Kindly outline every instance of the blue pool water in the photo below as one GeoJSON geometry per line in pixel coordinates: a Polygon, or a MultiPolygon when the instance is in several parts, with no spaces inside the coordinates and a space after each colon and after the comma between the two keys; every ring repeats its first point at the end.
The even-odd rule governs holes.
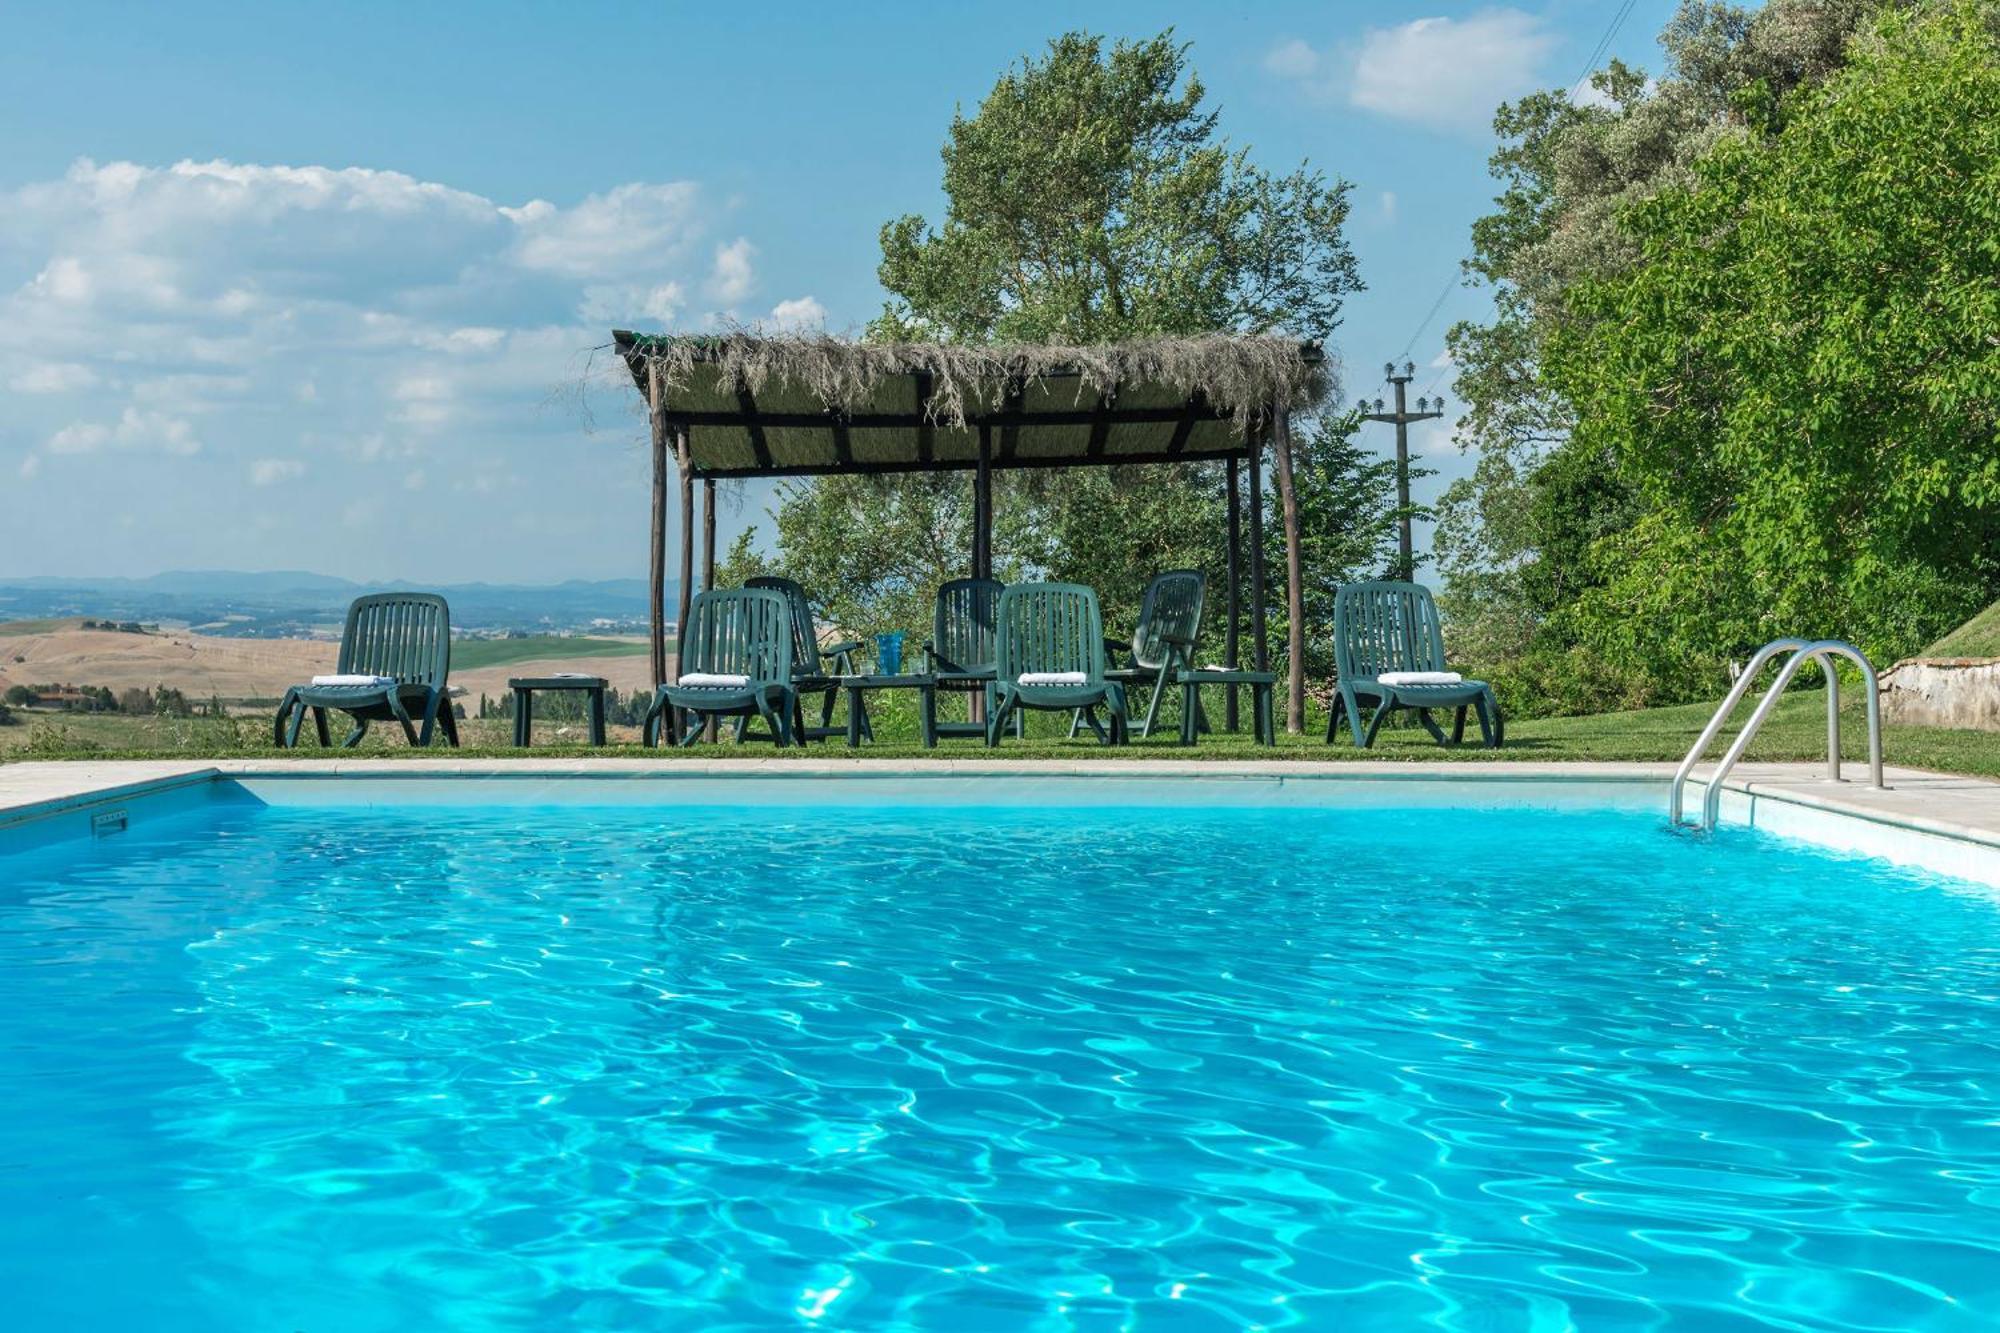
{"type": "Polygon", "coordinates": [[[1983,1328],[2000,1317],[2000,902],[1968,887],[1736,833],[1704,843],[1665,832],[1656,815],[1512,810],[698,810],[229,808],[167,820],[105,842],[0,855],[0,1269],[9,1328],[320,1330],[598,1328],[1983,1328]]]}

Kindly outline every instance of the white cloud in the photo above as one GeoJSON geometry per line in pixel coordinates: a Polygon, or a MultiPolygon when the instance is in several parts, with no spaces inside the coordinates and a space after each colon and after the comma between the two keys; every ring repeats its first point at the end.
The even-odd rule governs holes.
{"type": "Polygon", "coordinates": [[[281,458],[260,458],[252,462],[249,473],[251,484],[257,487],[269,487],[301,476],[305,470],[305,464],[297,459],[281,458]]]}
{"type": "Polygon", "coordinates": [[[1283,43],[1267,54],[1263,62],[1266,71],[1281,78],[1304,79],[1315,77],[1320,73],[1323,61],[1321,54],[1305,41],[1295,38],[1283,43]]]}
{"type": "Polygon", "coordinates": [[[619,276],[685,256],[698,214],[699,189],[691,181],[660,184],[629,183],[602,194],[591,195],[571,209],[561,209],[539,199],[519,209],[500,209],[519,229],[513,257],[524,267],[572,278],[619,276]]]}
{"type": "Polygon", "coordinates": [[[788,330],[799,330],[824,328],[828,314],[823,305],[810,295],[803,297],[781,301],[772,309],[765,323],[777,329],[788,330]]]}
{"type": "MultiPolygon", "coordinates": [[[[252,487],[284,480],[269,463],[328,455],[357,470],[356,484],[390,489],[407,483],[419,458],[435,485],[476,470],[525,476],[557,449],[590,455],[581,416],[550,393],[575,381],[611,327],[664,327],[689,321],[689,293],[711,288],[732,301],[756,290],[753,240],[716,227],[729,211],[693,181],[625,182],[572,201],[502,201],[390,170],[209,161],[157,165],[79,160],[65,174],[0,191],[0,429],[22,475],[75,484],[63,458],[119,451],[122,462],[69,504],[10,502],[0,485],[0,531],[21,535],[43,570],[117,561],[259,567],[324,565],[343,521],[372,522],[369,513],[310,510],[256,538],[235,517],[252,487]],[[84,504],[137,514],[130,546],[93,545],[92,526],[74,520],[84,504]]],[[[620,438],[632,388],[608,372],[590,392],[597,427],[620,438]]],[[[513,522],[505,506],[550,502],[526,485],[502,491],[494,528],[513,522]]],[[[461,568],[515,554],[461,539],[453,553],[461,568]]],[[[816,304],[784,303],[787,315],[824,318],[816,304]]],[[[431,533],[403,542],[428,549],[443,539],[431,533]]]]}
{"type": "Polygon", "coordinates": [[[708,289],[715,298],[725,303],[732,303],[741,299],[749,293],[754,283],[754,269],[752,259],[756,250],[746,238],[739,237],[733,241],[716,248],[708,289]]]}
{"type": "Polygon", "coordinates": [[[17,393],[35,394],[76,393],[94,386],[98,379],[96,373],[86,366],[71,362],[54,362],[38,361],[31,364],[10,378],[9,387],[17,393]]]}
{"type": "Polygon", "coordinates": [[[115,423],[88,421],[73,422],[54,432],[45,443],[49,453],[64,455],[88,454],[109,448],[157,453],[185,458],[200,453],[202,446],[188,421],[158,412],[127,407],[115,423]]]}
{"type": "Polygon", "coordinates": [[[1395,192],[1385,190],[1380,193],[1378,204],[1380,219],[1385,223],[1394,223],[1398,215],[1398,199],[1395,192]]]}
{"type": "Polygon", "coordinates": [[[41,470],[42,464],[40,457],[36,454],[30,453],[24,457],[18,469],[18,475],[23,480],[31,480],[37,476],[41,470]]]}
{"type": "Polygon", "coordinates": [[[1484,135],[1497,106],[1541,85],[1543,66],[1560,41],[1543,18],[1513,8],[1492,8],[1462,18],[1422,17],[1392,27],[1368,29],[1357,42],[1319,50],[1296,38],[1270,50],[1263,62],[1268,73],[1289,81],[1314,101],[1341,102],[1380,115],[1446,132],[1484,135]]]}
{"type": "Polygon", "coordinates": [[[1351,100],[1356,107],[1443,130],[1484,132],[1499,104],[1536,87],[1541,66],[1559,41],[1541,18],[1514,9],[1493,9],[1458,20],[1442,17],[1418,19],[1393,28],[1371,30],[1365,34],[1355,61],[1351,100]]]}

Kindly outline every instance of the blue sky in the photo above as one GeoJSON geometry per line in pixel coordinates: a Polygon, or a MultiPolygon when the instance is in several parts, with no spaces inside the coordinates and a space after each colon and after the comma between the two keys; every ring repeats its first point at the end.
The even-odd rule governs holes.
{"type": "MultiPolygon", "coordinates": [[[[975,105],[1005,65],[1079,20],[1070,5],[253,5],[12,6],[0,26],[0,574],[144,574],[170,568],[304,568],[363,579],[536,581],[638,574],[645,558],[646,467],[636,397],[607,378],[581,396],[569,391],[610,326],[690,328],[723,319],[859,326],[879,310],[877,229],[891,215],[940,212],[938,150],[955,107],[975,105]]],[[[1088,25],[1115,37],[1176,27],[1230,136],[1274,168],[1304,159],[1355,184],[1351,237],[1366,283],[1336,340],[1351,397],[1378,391],[1381,362],[1401,355],[1463,255],[1469,223],[1488,205],[1491,105],[1532,87],[1570,85],[1623,3],[1558,0],[1545,5],[1095,4],[1088,25]]],[[[1636,0],[1609,50],[1650,70],[1673,0],[1636,0]]],[[[1482,294],[1457,290],[1409,350],[1430,388],[1449,322],[1481,311],[1482,294]]],[[[768,491],[745,487],[723,532],[762,520],[768,491]]],[[[1436,426],[1416,446],[1449,476],[1464,466],[1436,426]]]]}

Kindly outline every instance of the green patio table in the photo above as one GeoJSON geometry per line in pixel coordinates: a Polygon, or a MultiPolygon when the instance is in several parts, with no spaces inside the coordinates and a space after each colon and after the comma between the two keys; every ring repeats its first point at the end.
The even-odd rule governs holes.
{"type": "Polygon", "coordinates": [[[602,677],[574,674],[558,674],[549,676],[509,678],[508,685],[514,696],[514,745],[519,748],[531,747],[533,696],[538,691],[583,691],[588,693],[588,713],[591,745],[601,747],[606,744],[605,712],[605,692],[608,682],[602,677]]]}
{"type": "Polygon", "coordinates": [[[1183,691],[1180,744],[1196,745],[1199,717],[1199,689],[1209,685],[1246,685],[1251,687],[1253,700],[1253,733],[1257,744],[1275,747],[1275,732],[1272,697],[1276,674],[1268,671],[1195,668],[1179,670],[1176,679],[1183,691]]]}
{"type": "Polygon", "coordinates": [[[935,748],[936,740],[935,706],[936,675],[924,673],[900,674],[857,674],[834,677],[836,684],[846,692],[846,736],[849,747],[858,748],[862,739],[862,729],[866,716],[864,696],[866,691],[886,689],[915,689],[921,694],[922,737],[925,749],[935,748]]]}

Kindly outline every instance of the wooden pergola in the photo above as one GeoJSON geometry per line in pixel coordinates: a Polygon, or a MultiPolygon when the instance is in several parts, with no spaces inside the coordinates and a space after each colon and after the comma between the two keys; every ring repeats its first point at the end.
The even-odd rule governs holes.
{"type": "Polygon", "coordinates": [[[1248,606],[1255,668],[1268,670],[1261,455],[1272,447],[1286,544],[1291,715],[1294,723],[1303,697],[1303,637],[1298,515],[1291,474],[1291,414],[1322,402],[1329,387],[1320,347],[1283,338],[1207,336],[1084,347],[858,343],[825,335],[645,335],[619,330],[613,342],[648,406],[653,468],[651,543],[652,668],[656,684],[667,681],[665,590],[669,471],[678,478],[680,533],[677,626],[687,623],[695,576],[696,482],[701,482],[701,587],[715,586],[715,482],[723,479],[959,471],[973,473],[974,532],[968,567],[974,577],[991,577],[992,472],[1002,469],[1213,461],[1227,472],[1226,663],[1237,667],[1243,606],[1244,482],[1248,491],[1248,606]]]}

